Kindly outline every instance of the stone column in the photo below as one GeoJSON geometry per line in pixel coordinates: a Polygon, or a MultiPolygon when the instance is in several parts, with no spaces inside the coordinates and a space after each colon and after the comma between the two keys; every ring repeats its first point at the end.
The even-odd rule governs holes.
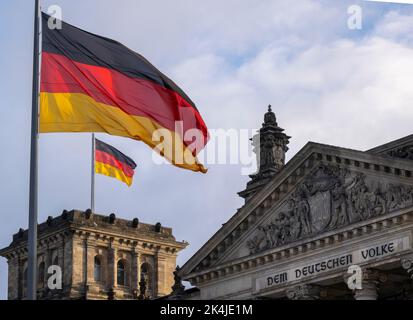
{"type": "Polygon", "coordinates": [[[113,239],[111,239],[111,240],[108,251],[108,270],[107,277],[108,277],[107,281],[108,285],[108,289],[115,288],[117,285],[116,280],[116,271],[117,273],[116,266],[116,254],[117,256],[116,248],[113,247],[113,239]]]}
{"type": "Polygon", "coordinates": [[[139,291],[140,271],[140,255],[136,250],[136,246],[134,246],[132,250],[131,257],[132,257],[131,266],[131,287],[134,297],[136,297],[139,295],[139,291]]]}
{"type": "Polygon", "coordinates": [[[286,291],[286,296],[291,300],[318,300],[320,297],[320,287],[316,285],[312,285],[302,284],[304,285],[299,285],[294,287],[288,288],[286,291]]]}
{"type": "Polygon", "coordinates": [[[8,269],[8,299],[11,300],[17,300],[19,297],[19,278],[20,266],[20,262],[18,257],[14,255],[11,255],[7,257],[8,269]]]}
{"type": "Polygon", "coordinates": [[[170,274],[168,274],[167,255],[161,252],[159,247],[157,251],[156,258],[155,281],[155,287],[153,293],[154,297],[164,296],[171,293],[171,288],[173,284],[172,278],[173,274],[173,270],[170,271],[170,274]]]}
{"type": "Polygon", "coordinates": [[[84,240],[83,238],[84,252],[83,251],[84,255],[82,270],[83,278],[84,282],[85,294],[87,295],[88,288],[89,282],[88,267],[90,263],[89,260],[89,253],[88,240],[89,236],[87,235],[86,234],[84,240]]]}
{"type": "Polygon", "coordinates": [[[365,269],[364,271],[363,269],[361,289],[357,289],[353,290],[355,300],[377,300],[378,296],[379,285],[383,283],[387,280],[387,276],[383,273],[376,270],[365,269]]]}
{"type": "Polygon", "coordinates": [[[408,256],[401,258],[401,264],[403,268],[404,269],[405,269],[409,276],[412,281],[413,279],[413,255],[409,256],[408,256]]]}
{"type": "MultiPolygon", "coordinates": [[[[23,281],[24,273],[24,262],[21,257],[22,256],[18,255],[17,260],[17,299],[19,300],[23,299],[24,285],[24,279],[23,281]]],[[[9,274],[9,278],[10,280],[10,276],[9,274]]]]}
{"type": "Polygon", "coordinates": [[[53,251],[51,248],[51,240],[49,239],[47,239],[46,251],[45,264],[45,281],[46,295],[49,291],[48,282],[50,275],[48,272],[49,267],[53,264],[52,257],[53,251]]]}
{"type": "Polygon", "coordinates": [[[59,261],[62,273],[62,290],[65,291],[65,286],[67,286],[67,282],[65,278],[66,264],[65,254],[65,250],[66,240],[64,234],[61,234],[61,245],[58,252],[59,252],[59,261]]]}

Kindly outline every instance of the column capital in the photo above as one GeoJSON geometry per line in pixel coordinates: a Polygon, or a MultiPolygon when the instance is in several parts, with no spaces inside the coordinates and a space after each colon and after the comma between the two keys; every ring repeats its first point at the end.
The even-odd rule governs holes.
{"type": "Polygon", "coordinates": [[[378,270],[370,269],[364,269],[363,272],[363,281],[372,281],[377,283],[378,285],[387,281],[387,274],[384,273],[378,270]]]}
{"type": "Polygon", "coordinates": [[[357,300],[377,300],[378,296],[379,285],[387,281],[387,275],[379,270],[369,269],[363,269],[362,272],[362,285],[361,283],[362,288],[353,290],[354,294],[354,298],[357,300]]]}
{"type": "Polygon", "coordinates": [[[402,268],[406,270],[411,279],[413,280],[413,255],[409,255],[401,258],[401,264],[402,268]]]}
{"type": "Polygon", "coordinates": [[[320,297],[320,287],[316,285],[312,285],[302,284],[304,285],[299,285],[287,289],[286,292],[288,299],[293,300],[318,300],[320,297]]]}

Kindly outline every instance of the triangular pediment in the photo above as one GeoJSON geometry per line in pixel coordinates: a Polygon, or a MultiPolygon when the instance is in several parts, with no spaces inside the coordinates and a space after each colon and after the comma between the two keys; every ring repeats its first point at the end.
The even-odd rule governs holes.
{"type": "Polygon", "coordinates": [[[357,171],[349,170],[341,165],[327,165],[320,163],[282,200],[267,211],[258,224],[247,232],[223,255],[215,262],[218,264],[255,254],[303,240],[346,227],[353,224],[382,216],[413,205],[413,184],[401,183],[393,178],[386,175],[371,174],[367,171],[357,171]]]}
{"type": "Polygon", "coordinates": [[[389,157],[402,159],[413,160],[413,135],[409,135],[400,139],[384,144],[374,148],[367,151],[368,153],[377,154],[389,157]]]}
{"type": "Polygon", "coordinates": [[[382,155],[313,143],[309,143],[293,157],[273,180],[244,205],[181,269],[181,276],[219,266],[228,262],[253,255],[332,231],[357,223],[388,214],[413,205],[413,161],[402,159],[393,159],[382,155]]]}

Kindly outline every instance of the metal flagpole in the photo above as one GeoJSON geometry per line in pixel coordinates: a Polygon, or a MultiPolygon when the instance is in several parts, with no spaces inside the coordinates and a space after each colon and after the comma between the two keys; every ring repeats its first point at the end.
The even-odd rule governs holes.
{"type": "Polygon", "coordinates": [[[37,241],[38,191],[38,142],[39,120],[39,62],[40,56],[39,47],[40,33],[39,12],[40,14],[39,0],[35,0],[34,31],[33,71],[32,105],[31,139],[30,172],[29,219],[28,242],[28,262],[27,285],[27,296],[29,300],[36,300],[37,296],[37,241]]]}
{"type": "Polygon", "coordinates": [[[91,160],[92,158],[91,167],[91,210],[92,214],[94,213],[95,199],[94,200],[95,194],[95,135],[96,134],[92,133],[92,155],[91,160]]]}

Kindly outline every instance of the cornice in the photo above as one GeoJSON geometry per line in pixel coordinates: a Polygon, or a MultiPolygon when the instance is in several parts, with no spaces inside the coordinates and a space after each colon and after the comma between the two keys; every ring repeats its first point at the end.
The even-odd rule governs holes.
{"type": "Polygon", "coordinates": [[[138,246],[143,249],[148,249],[152,251],[161,250],[161,249],[166,252],[176,253],[188,246],[188,243],[184,242],[180,242],[168,240],[147,238],[141,237],[131,237],[131,236],[108,232],[105,230],[100,231],[92,228],[81,228],[77,227],[73,228],[74,232],[74,236],[80,240],[84,240],[85,238],[97,240],[101,241],[107,244],[111,243],[112,245],[116,243],[116,248],[128,248],[133,247],[137,248],[138,246]]]}
{"type": "Polygon", "coordinates": [[[317,250],[325,250],[330,246],[340,244],[345,244],[347,241],[361,238],[367,235],[371,236],[379,234],[388,230],[393,227],[404,226],[411,229],[413,218],[413,210],[410,208],[393,214],[376,218],[369,221],[365,221],[354,224],[338,230],[333,231],[311,238],[272,249],[253,255],[237,259],[223,264],[187,274],[183,279],[191,282],[192,285],[198,285],[208,281],[213,281],[228,277],[235,276],[240,272],[248,272],[260,266],[260,268],[275,262],[282,262],[308,252],[314,252],[317,250]]]}

